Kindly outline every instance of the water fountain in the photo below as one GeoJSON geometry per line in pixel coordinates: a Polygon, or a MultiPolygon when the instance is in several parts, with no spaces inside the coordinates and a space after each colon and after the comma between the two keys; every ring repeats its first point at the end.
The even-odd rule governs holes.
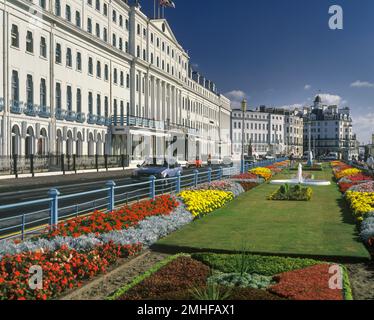
{"type": "Polygon", "coordinates": [[[278,185],[289,184],[297,184],[313,186],[326,186],[331,185],[330,181],[317,180],[311,179],[304,179],[303,174],[303,167],[301,163],[300,163],[298,167],[298,173],[296,178],[295,179],[283,180],[273,180],[269,183],[272,184],[278,185]]]}

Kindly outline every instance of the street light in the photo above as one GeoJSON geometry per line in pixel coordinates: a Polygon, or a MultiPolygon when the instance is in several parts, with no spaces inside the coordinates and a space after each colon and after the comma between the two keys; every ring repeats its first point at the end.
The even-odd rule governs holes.
{"type": "Polygon", "coordinates": [[[244,151],[245,147],[244,140],[245,133],[244,129],[245,125],[245,113],[247,109],[247,100],[244,98],[241,105],[242,107],[242,145],[241,163],[241,173],[243,174],[245,171],[245,164],[244,151]]]}

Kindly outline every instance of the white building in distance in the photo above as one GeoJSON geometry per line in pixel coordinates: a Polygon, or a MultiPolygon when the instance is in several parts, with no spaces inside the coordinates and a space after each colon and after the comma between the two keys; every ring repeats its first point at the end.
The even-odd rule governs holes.
{"type": "Polygon", "coordinates": [[[346,107],[342,108],[336,105],[327,105],[322,103],[321,97],[317,95],[314,102],[313,106],[304,108],[303,112],[304,122],[304,149],[308,151],[310,139],[310,145],[315,157],[323,156],[331,152],[338,153],[340,159],[341,158],[347,160],[352,158],[352,156],[358,157],[358,142],[353,131],[353,121],[350,114],[350,108],[346,107]]]}
{"type": "Polygon", "coordinates": [[[218,93],[214,83],[200,76],[194,76],[190,66],[190,57],[176,39],[167,21],[163,19],[150,19],[142,13],[139,6],[118,0],[16,0],[12,1],[0,0],[0,19],[2,27],[0,38],[0,156],[57,155],[127,155],[133,160],[141,160],[148,156],[163,156],[168,152],[182,160],[198,155],[203,158],[210,153],[222,157],[230,154],[230,101],[218,93]],[[166,151],[171,144],[172,150],[166,151]]]}
{"type": "MultiPolygon", "coordinates": [[[[289,110],[281,108],[269,108],[262,106],[256,109],[248,109],[244,115],[244,137],[245,155],[254,154],[258,156],[275,155],[289,155],[293,153],[296,156],[301,156],[303,153],[303,120],[301,112],[297,109],[293,110],[289,110]]],[[[232,141],[233,145],[232,152],[234,158],[240,158],[242,150],[243,113],[241,109],[233,109],[232,116],[232,141]]]]}

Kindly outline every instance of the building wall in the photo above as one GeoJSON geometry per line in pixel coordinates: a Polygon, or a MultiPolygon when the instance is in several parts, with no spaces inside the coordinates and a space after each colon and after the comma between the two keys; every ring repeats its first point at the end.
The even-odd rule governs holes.
{"type": "MultiPolygon", "coordinates": [[[[5,112],[0,111],[1,127],[0,155],[40,153],[38,154],[59,154],[63,153],[84,155],[105,154],[132,154],[135,150],[139,159],[151,154],[151,150],[145,151],[136,147],[139,142],[144,140],[144,136],[153,135],[153,129],[138,123],[132,125],[126,122],[129,117],[144,118],[170,124],[174,127],[181,126],[194,137],[193,145],[200,141],[200,154],[215,153],[221,141],[222,124],[229,125],[227,118],[230,113],[229,100],[189,78],[189,57],[175,38],[166,20],[149,20],[137,7],[130,7],[122,1],[76,0],[60,0],[60,13],[57,9],[58,0],[46,1],[45,10],[34,0],[36,4],[30,8],[30,3],[19,0],[5,6],[6,19],[2,10],[0,15],[6,38],[1,40],[0,47],[6,45],[5,55],[0,49],[1,64],[7,63],[2,69],[0,98],[5,98],[5,112]],[[18,72],[19,97],[12,102],[12,71],[18,72]],[[31,91],[33,96],[31,110],[36,113],[14,112],[20,103],[21,108],[26,109],[25,103],[31,91]],[[10,46],[12,38],[12,24],[18,27],[19,47],[10,46]],[[33,54],[26,51],[26,37],[32,33],[33,54]],[[46,104],[41,101],[41,81],[46,83],[46,104]],[[41,55],[41,37],[46,42],[46,58],[41,55]],[[39,112],[42,106],[51,117],[42,116],[39,112]],[[81,64],[79,69],[78,57],[79,53],[81,64]],[[26,89],[32,78],[32,86],[26,89]]],[[[165,138],[166,132],[158,135],[165,138]]]]}

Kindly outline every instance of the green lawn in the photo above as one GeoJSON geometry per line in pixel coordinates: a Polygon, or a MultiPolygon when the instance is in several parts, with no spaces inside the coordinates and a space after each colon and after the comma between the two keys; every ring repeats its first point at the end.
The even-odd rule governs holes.
{"type": "MultiPolygon", "coordinates": [[[[313,187],[314,192],[311,202],[268,201],[266,197],[280,186],[264,184],[238,198],[222,209],[187,226],[181,230],[158,242],[155,247],[163,250],[173,248],[190,249],[236,251],[244,247],[251,253],[283,254],[331,258],[370,258],[368,251],[358,239],[355,223],[341,196],[334,181],[331,186],[323,187],[313,187]]],[[[330,168],[322,172],[312,172],[316,179],[330,180],[332,176],[330,168]]],[[[295,173],[289,173],[276,176],[276,179],[286,178],[295,173]]]]}

